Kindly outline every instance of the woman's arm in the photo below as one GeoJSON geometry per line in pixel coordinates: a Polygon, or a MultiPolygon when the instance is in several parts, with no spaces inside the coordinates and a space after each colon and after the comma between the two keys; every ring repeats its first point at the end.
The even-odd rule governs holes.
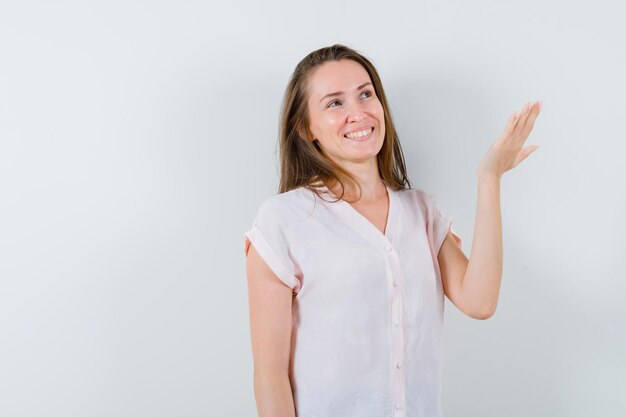
{"type": "Polygon", "coordinates": [[[502,276],[503,251],[502,246],[502,226],[500,202],[500,180],[503,173],[515,167],[537,149],[539,145],[532,145],[522,148],[541,109],[541,103],[535,102],[525,104],[519,115],[515,113],[509,119],[503,133],[493,144],[481,162],[477,171],[478,185],[477,204],[474,235],[469,261],[464,255],[449,232],[438,254],[444,289],[449,299],[463,312],[473,318],[483,319],[491,317],[495,312],[498,300],[502,276]]]}
{"type": "Polygon", "coordinates": [[[500,178],[485,176],[478,176],[477,204],[474,233],[469,261],[462,282],[462,293],[477,318],[484,319],[491,317],[495,312],[497,305],[502,276],[503,260],[502,227],[500,201],[500,178]]]}
{"type": "Polygon", "coordinates": [[[500,181],[494,178],[478,177],[478,194],[474,234],[469,261],[455,241],[450,230],[443,242],[438,255],[444,293],[459,310],[471,318],[483,320],[489,318],[494,314],[497,304],[502,274],[502,231],[500,208],[500,181]]]}
{"type": "Polygon", "coordinates": [[[254,369],[254,389],[257,408],[259,417],[296,417],[289,375],[289,368],[292,324],[292,289],[285,285],[274,273],[260,256],[251,243],[247,253],[246,267],[248,283],[250,324],[254,369]]]}

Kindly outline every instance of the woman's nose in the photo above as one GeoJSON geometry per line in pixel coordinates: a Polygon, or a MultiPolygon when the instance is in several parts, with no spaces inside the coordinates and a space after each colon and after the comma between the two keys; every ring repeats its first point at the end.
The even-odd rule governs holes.
{"type": "Polygon", "coordinates": [[[348,121],[360,121],[366,118],[366,114],[363,108],[357,104],[350,107],[348,114],[348,121]]]}

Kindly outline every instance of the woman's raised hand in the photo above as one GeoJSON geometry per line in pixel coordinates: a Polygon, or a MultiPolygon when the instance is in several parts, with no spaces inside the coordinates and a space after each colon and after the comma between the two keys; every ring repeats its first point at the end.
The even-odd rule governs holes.
{"type": "Polygon", "coordinates": [[[523,148],[525,142],[533,128],[536,119],[541,111],[542,105],[540,101],[526,103],[519,114],[515,113],[510,116],[503,132],[499,138],[492,144],[489,150],[480,163],[477,172],[479,176],[483,175],[500,178],[503,173],[515,167],[539,147],[539,145],[530,145],[523,148]]]}

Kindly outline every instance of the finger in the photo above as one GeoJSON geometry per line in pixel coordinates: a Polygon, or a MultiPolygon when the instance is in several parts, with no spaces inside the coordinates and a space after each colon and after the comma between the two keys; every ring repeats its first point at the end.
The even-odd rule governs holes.
{"type": "Polygon", "coordinates": [[[541,105],[540,107],[539,102],[537,102],[533,107],[527,119],[521,135],[522,137],[527,138],[534,126],[535,121],[537,118],[541,110],[541,105]]]}
{"type": "Polygon", "coordinates": [[[507,121],[506,125],[505,126],[505,133],[509,134],[513,132],[515,125],[515,123],[518,117],[518,113],[516,112],[511,115],[507,121]]]}
{"type": "Polygon", "coordinates": [[[532,103],[528,102],[523,106],[523,107],[520,113],[520,115],[516,124],[515,130],[520,133],[525,124],[529,111],[531,107],[530,104],[532,103]]]}

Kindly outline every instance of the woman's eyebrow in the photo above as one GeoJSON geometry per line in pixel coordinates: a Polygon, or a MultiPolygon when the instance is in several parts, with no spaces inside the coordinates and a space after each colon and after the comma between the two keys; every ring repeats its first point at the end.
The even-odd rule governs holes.
{"type": "MultiPolygon", "coordinates": [[[[335,92],[325,95],[320,101],[320,102],[329,97],[338,96],[343,94],[343,92],[335,92]]],[[[367,82],[357,87],[355,90],[358,90],[370,84],[372,84],[371,82],[367,82]]]]}

